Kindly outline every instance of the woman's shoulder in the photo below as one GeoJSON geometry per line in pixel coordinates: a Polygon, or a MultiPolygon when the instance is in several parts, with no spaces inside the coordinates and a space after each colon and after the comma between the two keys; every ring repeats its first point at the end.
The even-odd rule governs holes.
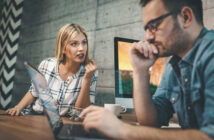
{"type": "Polygon", "coordinates": [[[57,59],[53,57],[54,58],[47,58],[41,61],[40,65],[38,66],[41,67],[55,67],[57,63],[57,59]]]}
{"type": "Polygon", "coordinates": [[[45,63],[56,63],[57,61],[57,59],[53,57],[51,58],[47,58],[42,60],[40,64],[45,63]]]}

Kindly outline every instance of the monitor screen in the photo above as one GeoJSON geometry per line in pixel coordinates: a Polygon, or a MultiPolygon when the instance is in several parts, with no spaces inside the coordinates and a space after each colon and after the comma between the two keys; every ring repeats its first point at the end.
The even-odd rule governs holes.
{"type": "MultiPolygon", "coordinates": [[[[129,52],[129,48],[130,48],[132,43],[134,42],[138,42],[138,40],[128,39],[127,38],[115,37],[114,40],[114,46],[115,66],[115,91],[116,103],[118,103],[130,107],[128,108],[133,108],[133,100],[132,102],[133,92],[133,78],[132,80],[133,72],[132,67],[130,61],[129,52]],[[131,99],[132,100],[125,100],[127,99],[131,99]]],[[[161,77],[166,64],[168,60],[168,58],[159,58],[155,63],[150,69],[150,90],[153,95],[155,91],[160,82],[161,77]]]]}

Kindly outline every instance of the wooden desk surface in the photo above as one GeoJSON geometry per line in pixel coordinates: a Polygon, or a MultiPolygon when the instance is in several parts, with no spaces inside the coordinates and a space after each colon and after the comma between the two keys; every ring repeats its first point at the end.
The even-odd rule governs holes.
{"type": "MultiPolygon", "coordinates": [[[[50,126],[46,117],[44,116],[38,115],[18,116],[12,116],[5,114],[5,112],[1,110],[0,111],[0,139],[3,140],[55,140],[54,136],[51,130],[50,126]]],[[[134,114],[122,114],[121,117],[122,121],[124,121],[131,124],[136,124],[136,118],[134,114]]],[[[74,122],[65,117],[62,117],[63,123],[68,124],[82,124],[82,122],[74,122]]]]}
{"type": "Polygon", "coordinates": [[[48,123],[47,117],[38,115],[32,116],[11,116],[2,114],[5,112],[1,111],[0,112],[0,134],[1,140],[55,140],[54,136],[48,123]]]}

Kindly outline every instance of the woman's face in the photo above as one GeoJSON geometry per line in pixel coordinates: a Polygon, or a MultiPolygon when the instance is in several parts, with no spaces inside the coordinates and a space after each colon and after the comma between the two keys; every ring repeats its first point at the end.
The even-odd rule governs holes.
{"type": "Polygon", "coordinates": [[[78,34],[75,38],[73,38],[69,41],[68,42],[66,46],[65,45],[64,53],[66,56],[66,61],[68,62],[70,61],[78,63],[83,63],[85,61],[86,55],[88,44],[88,42],[84,34],[82,33],[78,34]]]}

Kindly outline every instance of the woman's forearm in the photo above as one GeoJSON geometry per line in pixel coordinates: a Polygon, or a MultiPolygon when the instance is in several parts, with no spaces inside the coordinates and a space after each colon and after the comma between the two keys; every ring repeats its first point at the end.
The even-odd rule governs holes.
{"type": "Polygon", "coordinates": [[[83,81],[80,92],[77,99],[75,106],[75,107],[84,108],[89,106],[90,104],[90,90],[91,80],[93,76],[97,69],[97,67],[95,63],[95,61],[92,61],[88,63],[85,67],[85,73],[83,77],[83,81]]]}
{"type": "Polygon", "coordinates": [[[84,108],[90,105],[90,86],[91,78],[84,78],[83,81],[80,92],[77,99],[75,106],[76,107],[80,108],[84,108]]]}
{"type": "Polygon", "coordinates": [[[31,104],[32,104],[35,99],[34,95],[33,97],[32,94],[28,91],[22,99],[16,106],[18,108],[21,110],[22,110],[27,106],[31,104]]]}

